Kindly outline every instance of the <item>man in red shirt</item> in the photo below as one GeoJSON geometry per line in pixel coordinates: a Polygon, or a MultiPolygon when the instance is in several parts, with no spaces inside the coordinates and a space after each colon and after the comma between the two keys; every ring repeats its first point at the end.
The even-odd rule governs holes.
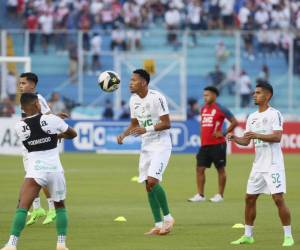
{"type": "Polygon", "coordinates": [[[216,102],[219,92],[217,88],[212,86],[209,86],[204,89],[204,98],[205,104],[201,110],[201,146],[197,155],[196,154],[197,164],[196,172],[197,176],[197,183],[198,193],[188,200],[192,202],[201,202],[206,200],[204,195],[205,173],[206,168],[209,168],[213,162],[218,172],[218,180],[219,188],[218,193],[211,198],[210,201],[215,202],[223,201],[223,198],[226,181],[226,174],[225,170],[226,162],[226,144],[225,135],[233,130],[237,125],[237,120],[229,110],[216,102]],[[225,118],[231,123],[224,135],[222,129],[225,118]]]}

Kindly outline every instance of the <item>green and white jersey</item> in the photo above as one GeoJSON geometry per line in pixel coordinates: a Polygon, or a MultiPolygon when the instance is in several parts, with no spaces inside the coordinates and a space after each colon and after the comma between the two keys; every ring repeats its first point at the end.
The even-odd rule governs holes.
{"type": "MultiPolygon", "coordinates": [[[[258,139],[254,139],[255,153],[255,159],[253,165],[253,169],[257,172],[269,172],[275,170],[284,170],[284,163],[283,156],[280,143],[275,143],[265,142],[258,139]]],[[[277,110],[271,107],[269,107],[266,111],[262,112],[257,111],[253,113],[248,117],[246,125],[246,132],[250,132],[249,131],[265,135],[272,134],[273,131],[278,130],[283,130],[283,119],[281,113],[277,110]]]]}
{"type": "MultiPolygon", "coordinates": [[[[133,94],[130,99],[130,108],[131,118],[135,118],[138,120],[140,127],[144,127],[153,126],[160,122],[160,116],[169,114],[168,105],[166,99],[160,92],[153,90],[149,89],[147,94],[145,98],[140,98],[137,94],[133,94]]],[[[161,131],[156,131],[148,132],[142,135],[142,148],[154,146],[155,147],[167,147],[171,148],[171,141],[170,134],[169,130],[165,130],[161,131]]]]}

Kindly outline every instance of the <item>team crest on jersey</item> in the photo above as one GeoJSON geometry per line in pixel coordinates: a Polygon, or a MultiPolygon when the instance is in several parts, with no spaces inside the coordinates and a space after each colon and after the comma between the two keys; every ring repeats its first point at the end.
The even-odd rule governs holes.
{"type": "Polygon", "coordinates": [[[264,125],[267,124],[268,120],[267,117],[264,117],[262,122],[264,125]]]}
{"type": "Polygon", "coordinates": [[[211,115],[214,116],[216,113],[216,109],[214,109],[211,111],[211,115]]]}

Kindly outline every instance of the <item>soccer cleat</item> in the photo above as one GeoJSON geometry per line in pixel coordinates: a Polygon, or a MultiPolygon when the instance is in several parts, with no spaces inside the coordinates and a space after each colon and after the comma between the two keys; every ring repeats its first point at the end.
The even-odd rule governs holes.
{"type": "Polygon", "coordinates": [[[210,201],[216,203],[221,202],[225,199],[219,194],[215,194],[211,199],[210,197],[210,201]]]}
{"type": "Polygon", "coordinates": [[[66,244],[57,244],[56,250],[70,250],[64,245],[66,244]]]}
{"type": "Polygon", "coordinates": [[[190,202],[201,202],[206,201],[206,198],[203,196],[199,194],[197,194],[187,200],[190,202]]]}
{"type": "Polygon", "coordinates": [[[294,245],[294,241],[292,236],[286,236],[284,239],[284,241],[282,245],[284,247],[289,247],[294,245]]]}
{"type": "Polygon", "coordinates": [[[161,228],[155,227],[153,228],[149,231],[143,234],[146,235],[151,236],[160,235],[160,232],[161,228]]]}
{"type": "Polygon", "coordinates": [[[159,233],[161,235],[165,235],[170,233],[173,228],[174,224],[175,224],[175,220],[173,219],[165,221],[164,221],[163,225],[159,233]]]}
{"type": "Polygon", "coordinates": [[[49,209],[47,213],[46,219],[44,220],[42,224],[45,225],[53,222],[56,218],[56,213],[55,209],[49,209]]]}
{"type": "Polygon", "coordinates": [[[253,244],[255,241],[253,237],[250,237],[243,235],[241,238],[235,241],[232,241],[231,244],[233,245],[248,244],[253,244]]]}
{"type": "Polygon", "coordinates": [[[40,209],[34,209],[31,214],[31,216],[29,220],[26,224],[28,226],[33,224],[40,218],[46,216],[46,211],[42,208],[38,208],[40,209]]]}
{"type": "Polygon", "coordinates": [[[6,246],[2,248],[0,249],[2,250],[17,250],[16,247],[12,246],[6,246]]]}

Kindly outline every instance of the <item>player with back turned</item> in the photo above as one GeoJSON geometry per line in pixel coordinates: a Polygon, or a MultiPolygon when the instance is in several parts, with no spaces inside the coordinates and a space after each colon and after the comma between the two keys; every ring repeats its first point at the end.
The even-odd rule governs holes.
{"type": "Polygon", "coordinates": [[[77,136],[76,131],[70,127],[59,117],[52,114],[42,114],[39,100],[37,95],[33,93],[24,93],[21,97],[21,107],[26,114],[26,118],[16,124],[16,132],[27,151],[28,164],[25,178],[21,187],[18,205],[12,225],[9,239],[6,246],[0,250],[16,250],[19,237],[24,228],[28,211],[31,206],[33,201],[37,196],[42,188],[47,188],[54,202],[57,217],[56,221],[57,235],[57,250],[69,250],[66,246],[66,239],[68,223],[67,213],[64,202],[66,195],[66,185],[63,168],[59,156],[59,152],[57,144],[58,140],[62,138],[68,139],[72,139],[77,136]]]}
{"type": "Polygon", "coordinates": [[[171,126],[168,107],[165,97],[157,91],[155,91],[147,88],[150,81],[150,76],[148,72],[142,69],[137,69],[132,73],[130,84],[130,90],[132,94],[130,101],[131,122],[129,126],[117,139],[118,143],[122,144],[124,138],[130,135],[142,137],[142,143],[139,164],[139,182],[145,182],[148,199],[155,222],[154,227],[144,235],[164,235],[170,232],[175,222],[169,211],[168,203],[166,194],[160,183],[164,172],[167,166],[171,153],[172,147],[169,129],[171,126]],[[164,216],[161,216],[161,210],[164,216]]]}

